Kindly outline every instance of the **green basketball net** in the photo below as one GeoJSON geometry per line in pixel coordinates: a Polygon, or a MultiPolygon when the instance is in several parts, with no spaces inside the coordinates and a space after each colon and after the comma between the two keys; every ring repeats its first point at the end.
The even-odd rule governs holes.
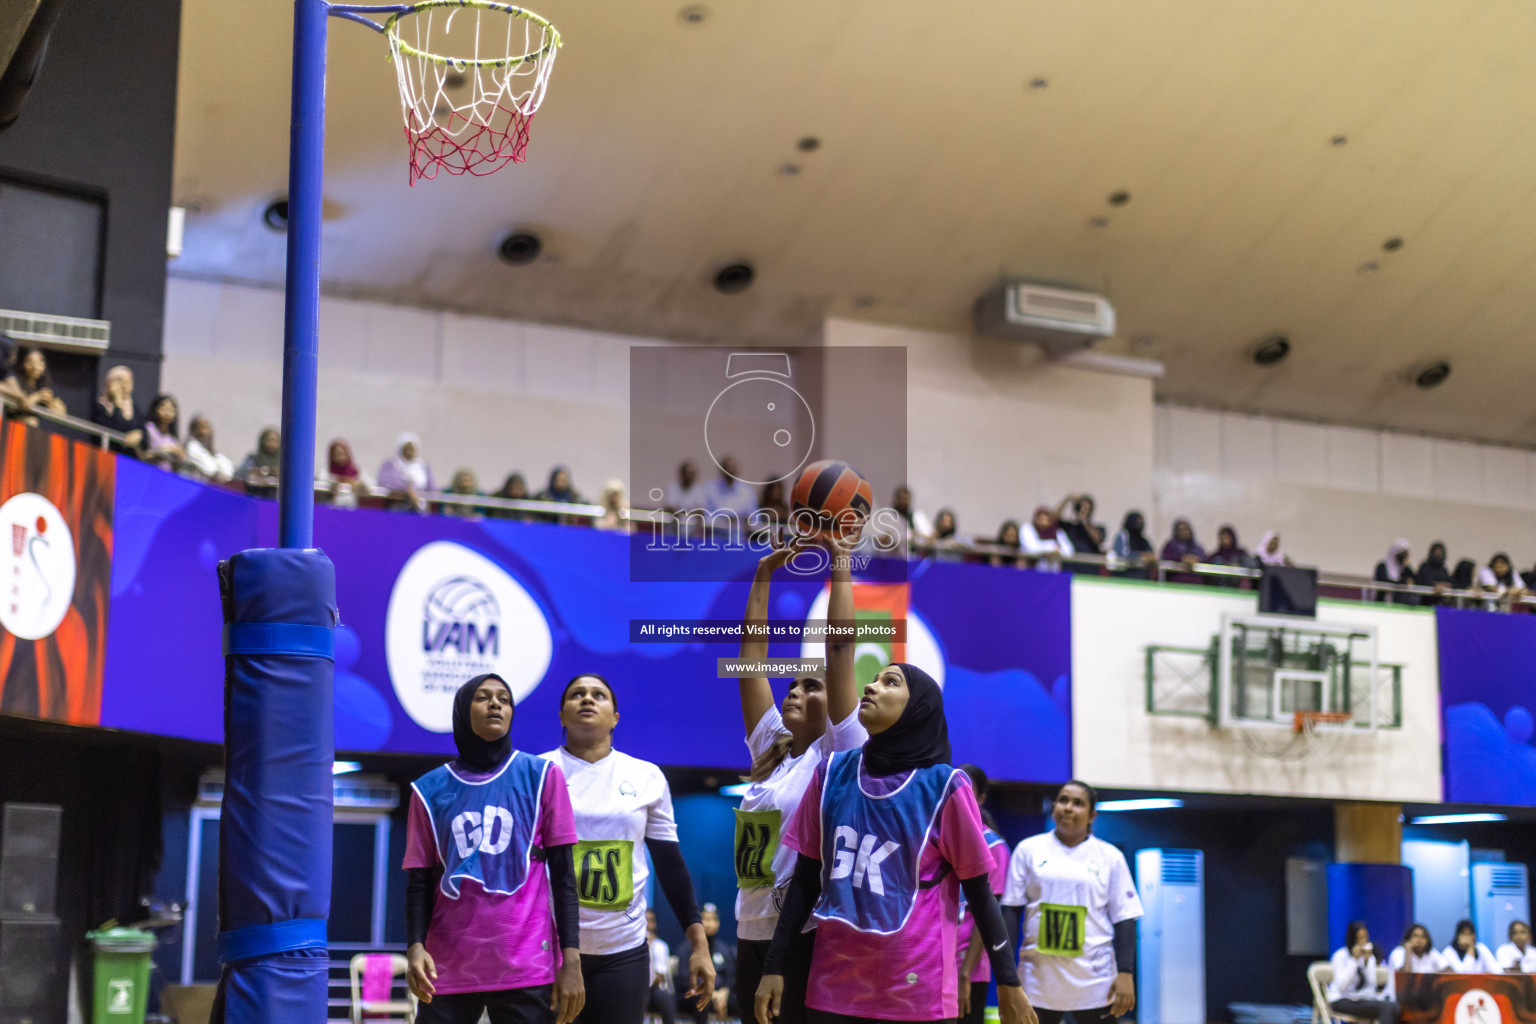
{"type": "Polygon", "coordinates": [[[563,43],[559,33],[546,19],[522,8],[492,0],[423,0],[391,15],[383,25],[398,77],[406,137],[410,152],[410,180],[434,179],[439,173],[485,175],[525,158],[531,120],[542,103],[556,54],[563,43]]]}

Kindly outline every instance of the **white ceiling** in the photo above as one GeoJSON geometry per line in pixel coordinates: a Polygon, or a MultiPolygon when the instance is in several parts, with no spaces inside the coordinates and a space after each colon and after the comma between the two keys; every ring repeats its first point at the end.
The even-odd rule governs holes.
{"type": "MultiPolygon", "coordinates": [[[[1101,291],[1118,307],[1121,336],[1102,347],[1164,360],[1160,396],[1178,401],[1536,445],[1536,344],[1536,6],[1525,0],[967,0],[714,0],[702,25],[680,21],[681,0],[537,1],[566,38],[524,163],[485,178],[442,179],[408,187],[397,90],[383,38],[354,23],[331,21],[324,280],[336,292],[674,339],[789,343],[815,341],[828,311],[964,331],[975,298],[1003,274],[1101,291]],[[537,229],[547,253],[538,265],[513,269],[494,259],[493,244],[513,226],[537,229]],[[719,296],[708,282],[717,265],[741,257],[757,265],[758,284],[743,296],[719,296]],[[1248,360],[1256,340],[1277,330],[1293,339],[1291,359],[1268,370],[1248,360]],[[1404,372],[1440,356],[1454,363],[1451,379],[1433,392],[1412,388],[1404,372]],[[806,134],[823,140],[812,154],[795,148],[806,134]],[[1124,207],[1106,202],[1117,189],[1132,195],[1124,207]]],[[[176,272],[279,282],[284,244],[259,218],[286,180],[291,3],[286,0],[184,0],[175,199],[194,208],[176,272]]]]}

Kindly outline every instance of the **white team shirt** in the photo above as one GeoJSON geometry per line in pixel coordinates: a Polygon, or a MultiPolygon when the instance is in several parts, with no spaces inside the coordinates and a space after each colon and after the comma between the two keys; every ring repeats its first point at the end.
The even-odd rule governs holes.
{"type": "Polygon", "coordinates": [[[1499,974],[1503,973],[1498,961],[1485,944],[1479,942],[1464,956],[1460,955],[1451,944],[1440,952],[1446,971],[1463,974],[1499,974]]]}
{"type": "MultiPolygon", "coordinates": [[[[765,781],[751,784],[741,803],[742,811],[779,810],[781,838],[819,766],[831,752],[859,748],[869,737],[855,712],[838,724],[829,728],[799,757],[787,757],[765,781]]],[[[737,936],[739,941],[763,941],[772,940],[783,898],[792,877],[796,853],[780,841],[771,863],[775,884],[771,887],[739,889],[736,902],[737,936]]],[[[773,705],[761,718],[746,742],[754,760],[786,732],[779,707],[773,705]]]]}
{"type": "Polygon", "coordinates": [[[668,991],[672,988],[672,974],[670,950],[665,941],[659,937],[649,940],[649,951],[653,986],[668,991]]]}
{"type": "Polygon", "coordinates": [[[1387,965],[1392,972],[1425,973],[1442,973],[1447,970],[1440,953],[1432,949],[1427,949],[1423,955],[1411,954],[1404,946],[1398,945],[1389,956],[1387,965]]]}
{"type": "Polygon", "coordinates": [[[1113,924],[1143,917],[1143,909],[1125,858],[1116,847],[1091,835],[1075,847],[1064,846],[1053,831],[1030,837],[1018,844],[1011,857],[1002,905],[1024,907],[1025,922],[1021,958],[1023,988],[1032,1004],[1058,1011],[1093,1009],[1111,1004],[1110,988],[1118,972],[1113,951],[1113,924]],[[1081,942],[1083,953],[1076,957],[1038,952],[1043,904],[1084,908],[1081,942]]]}
{"type": "Polygon", "coordinates": [[[650,875],[644,840],[677,841],[678,837],[669,786],[659,767],[615,750],[593,764],[571,755],[562,747],[541,755],[559,765],[566,777],[579,841],[604,840],[628,840],[631,844],[633,897],[625,910],[605,910],[584,906],[580,907],[580,949],[583,954],[601,955],[627,951],[646,944],[645,887],[650,875]]]}
{"type": "Polygon", "coordinates": [[[1507,972],[1515,968],[1521,973],[1531,974],[1536,973],[1536,945],[1528,945],[1523,952],[1511,942],[1506,942],[1498,948],[1495,955],[1497,962],[1502,969],[1507,972]]]}

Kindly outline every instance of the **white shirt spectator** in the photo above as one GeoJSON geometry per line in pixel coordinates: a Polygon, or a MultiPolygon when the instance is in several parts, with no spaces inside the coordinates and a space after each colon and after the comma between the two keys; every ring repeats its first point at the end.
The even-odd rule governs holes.
{"type": "Polygon", "coordinates": [[[727,480],[723,477],[717,477],[704,485],[702,489],[704,496],[703,507],[712,512],[731,512],[743,520],[758,509],[758,497],[756,489],[738,479],[727,480]]]}
{"type": "Polygon", "coordinates": [[[1438,951],[1427,949],[1423,955],[1410,953],[1404,946],[1400,945],[1389,954],[1387,967],[1394,972],[1405,971],[1409,973],[1444,973],[1447,969],[1438,951]]]}
{"type": "Polygon", "coordinates": [[[1026,522],[1020,525],[1020,541],[1022,552],[1032,556],[1071,556],[1074,550],[1064,531],[1058,526],[1054,537],[1042,538],[1036,530],[1033,522],[1026,522]]]}
{"type": "Polygon", "coordinates": [[[1498,961],[1486,945],[1478,941],[1463,957],[1452,944],[1441,951],[1446,971],[1463,974],[1499,974],[1503,973],[1498,961]]]}
{"type": "Polygon", "coordinates": [[[205,477],[219,481],[228,481],[233,477],[234,469],[232,461],[224,454],[210,450],[197,440],[191,439],[186,444],[184,450],[185,458],[205,477]]]}
{"type": "Polygon", "coordinates": [[[652,986],[668,990],[672,988],[672,972],[670,951],[666,942],[659,937],[649,940],[649,950],[652,978],[652,986]]]}
{"type": "Polygon", "coordinates": [[[1496,961],[1505,972],[1515,972],[1527,974],[1536,974],[1536,945],[1528,945],[1523,951],[1512,942],[1505,942],[1496,952],[1496,961]]]}
{"type": "Polygon", "coordinates": [[[704,485],[695,480],[693,485],[685,488],[679,481],[675,481],[666,487],[664,493],[664,502],[665,506],[678,510],[708,507],[704,485]]]}
{"type": "Polygon", "coordinates": [[[1333,970],[1333,979],[1327,988],[1327,999],[1330,1004],[1341,999],[1372,1000],[1382,1000],[1391,998],[1390,975],[1388,985],[1378,988],[1376,973],[1378,963],[1373,953],[1363,961],[1352,956],[1349,949],[1340,947],[1329,960],[1333,970]]]}

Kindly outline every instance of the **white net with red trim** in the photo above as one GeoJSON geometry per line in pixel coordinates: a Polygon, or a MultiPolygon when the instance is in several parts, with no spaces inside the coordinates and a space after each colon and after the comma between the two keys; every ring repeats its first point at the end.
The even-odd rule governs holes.
{"type": "Polygon", "coordinates": [[[423,0],[406,11],[392,15],[384,25],[398,77],[406,137],[410,151],[410,181],[435,178],[438,173],[484,175],[525,158],[531,119],[542,103],[561,37],[548,21],[525,9],[492,0],[423,0]]]}

